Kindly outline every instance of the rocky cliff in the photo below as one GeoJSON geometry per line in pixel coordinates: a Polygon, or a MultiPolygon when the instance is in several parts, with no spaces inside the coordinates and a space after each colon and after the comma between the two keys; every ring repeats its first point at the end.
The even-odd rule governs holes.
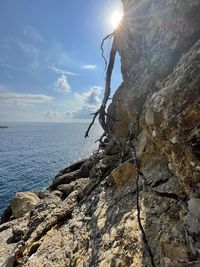
{"type": "Polygon", "coordinates": [[[18,193],[5,212],[0,227],[0,262],[5,266],[28,266],[37,267],[41,266],[106,267],[143,267],[157,267],[200,266],[200,94],[200,0],[123,0],[124,14],[123,22],[116,32],[117,48],[121,58],[121,67],[123,82],[114,95],[108,110],[110,118],[107,122],[112,135],[111,139],[104,144],[104,148],[95,153],[88,159],[78,162],[63,170],[55,177],[51,186],[42,193],[18,193]]]}

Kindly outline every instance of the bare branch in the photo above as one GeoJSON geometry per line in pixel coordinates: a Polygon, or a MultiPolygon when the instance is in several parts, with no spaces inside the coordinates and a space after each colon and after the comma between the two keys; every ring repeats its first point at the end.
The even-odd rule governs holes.
{"type": "Polygon", "coordinates": [[[105,71],[107,67],[107,61],[104,55],[104,48],[103,50],[104,43],[106,40],[111,38],[114,34],[115,33],[110,33],[112,34],[109,34],[105,37],[103,38],[100,48],[101,48],[101,52],[103,53],[101,53],[103,60],[104,58],[105,66],[105,71]]]}
{"type": "Polygon", "coordinates": [[[105,89],[104,96],[100,109],[99,118],[99,122],[102,127],[107,134],[109,132],[108,128],[106,124],[106,111],[105,113],[107,103],[109,99],[111,90],[110,86],[111,84],[111,78],[114,65],[116,53],[117,52],[117,48],[116,39],[114,35],[114,37],[112,47],[110,53],[109,59],[109,63],[107,68],[106,75],[105,89]]]}
{"type": "Polygon", "coordinates": [[[89,132],[91,128],[94,123],[96,118],[100,111],[101,110],[97,110],[96,113],[92,114],[94,115],[93,119],[88,128],[85,134],[85,138],[88,137],[89,137],[89,132]]]}
{"type": "Polygon", "coordinates": [[[112,33],[108,35],[103,39],[101,44],[102,56],[103,57],[107,68],[106,73],[105,88],[104,95],[100,109],[92,115],[94,115],[93,119],[86,132],[85,137],[87,137],[89,136],[89,132],[98,114],[99,116],[99,122],[101,126],[106,134],[109,134],[109,130],[107,125],[106,122],[106,116],[112,117],[106,113],[106,106],[108,101],[110,97],[111,87],[110,89],[111,81],[111,80],[114,64],[117,51],[117,47],[116,38],[114,34],[115,33],[112,33]],[[105,40],[112,37],[113,36],[114,36],[112,46],[110,52],[109,59],[109,63],[107,67],[107,62],[104,56],[103,43],[104,45],[105,40]]]}
{"type": "Polygon", "coordinates": [[[116,53],[117,52],[117,48],[116,39],[114,35],[113,43],[110,51],[109,60],[109,62],[106,73],[106,77],[105,88],[104,98],[102,102],[102,106],[106,106],[108,99],[109,101],[110,94],[110,90],[111,78],[114,65],[116,53]]]}

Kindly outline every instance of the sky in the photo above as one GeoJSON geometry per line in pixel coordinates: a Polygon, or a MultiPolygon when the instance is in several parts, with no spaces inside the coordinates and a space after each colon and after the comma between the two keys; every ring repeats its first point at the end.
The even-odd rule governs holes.
{"type": "MultiPolygon", "coordinates": [[[[122,9],[120,0],[78,0],[74,1],[64,0],[36,0],[32,1],[22,0],[0,0],[0,122],[22,121],[33,122],[62,122],[81,121],[88,120],[89,114],[95,111],[100,105],[104,90],[104,63],[101,56],[100,45],[102,38],[113,31],[110,19],[114,11],[122,9]]],[[[112,79],[112,95],[121,83],[120,59],[118,55],[112,79]]],[[[105,47],[107,57],[111,43],[107,43],[105,47]]]]}

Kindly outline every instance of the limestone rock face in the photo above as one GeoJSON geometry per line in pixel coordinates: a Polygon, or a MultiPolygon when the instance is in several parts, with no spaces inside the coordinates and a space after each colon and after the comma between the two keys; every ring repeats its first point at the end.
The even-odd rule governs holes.
{"type": "Polygon", "coordinates": [[[200,113],[200,99],[199,95],[200,77],[200,41],[198,41],[184,56],[177,65],[172,73],[163,82],[163,88],[153,94],[146,104],[145,115],[146,129],[152,134],[152,138],[154,141],[160,148],[172,164],[175,172],[181,177],[183,184],[190,195],[200,196],[200,188],[199,149],[198,147],[200,135],[199,123],[200,113]]]}
{"type": "Polygon", "coordinates": [[[107,179],[108,182],[112,184],[114,184],[119,186],[128,183],[126,182],[132,178],[134,178],[136,173],[134,164],[130,162],[125,162],[121,164],[111,172],[110,176],[107,179]]]}
{"type": "Polygon", "coordinates": [[[38,196],[36,194],[29,192],[18,192],[13,199],[12,198],[11,205],[12,213],[15,218],[18,218],[23,216],[28,212],[32,210],[40,200],[38,196]]]}
{"type": "Polygon", "coordinates": [[[121,27],[115,31],[119,53],[121,57],[121,66],[123,81],[115,93],[108,109],[108,125],[112,138],[100,151],[94,153],[90,158],[77,162],[61,171],[54,179],[49,188],[42,192],[37,192],[39,197],[28,195],[13,200],[11,204],[12,212],[8,209],[2,219],[4,223],[0,225],[0,260],[3,266],[64,267],[183,267],[200,267],[200,68],[200,0],[149,0],[145,1],[133,0],[122,0],[125,14],[121,27]]]}
{"type": "MultiPolygon", "coordinates": [[[[118,47],[121,58],[121,66],[123,82],[114,95],[109,110],[112,115],[118,122],[110,120],[110,126],[118,139],[124,139],[128,132],[128,124],[133,121],[135,123],[142,111],[147,98],[149,96],[163,87],[162,83],[173,71],[178,62],[199,39],[200,30],[199,9],[199,0],[191,1],[184,0],[180,1],[169,0],[165,1],[163,0],[159,1],[153,0],[151,1],[123,0],[125,14],[123,23],[118,32],[118,47]]],[[[138,131],[136,122],[136,132],[138,131]]]]}

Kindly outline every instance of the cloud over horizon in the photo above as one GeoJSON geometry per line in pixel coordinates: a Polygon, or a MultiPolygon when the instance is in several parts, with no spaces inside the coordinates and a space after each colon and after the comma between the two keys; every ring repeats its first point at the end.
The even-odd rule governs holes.
{"type": "Polygon", "coordinates": [[[102,87],[98,86],[94,86],[89,89],[80,94],[81,93],[76,93],[74,94],[75,98],[83,104],[83,106],[86,106],[92,109],[94,109],[100,106],[101,102],[100,100],[100,96],[102,89],[102,87]]]}
{"type": "Polygon", "coordinates": [[[20,106],[33,105],[40,104],[44,103],[49,102],[53,99],[53,97],[41,94],[35,94],[17,93],[9,91],[3,91],[1,92],[0,93],[0,104],[3,106],[20,106]]]}
{"type": "Polygon", "coordinates": [[[80,94],[81,93],[76,93],[74,94],[75,98],[80,104],[81,107],[77,109],[73,112],[71,114],[72,117],[75,118],[85,119],[90,117],[90,114],[94,112],[100,107],[101,103],[101,99],[100,99],[102,88],[103,87],[98,86],[94,86],[89,89],[80,94]]]}

